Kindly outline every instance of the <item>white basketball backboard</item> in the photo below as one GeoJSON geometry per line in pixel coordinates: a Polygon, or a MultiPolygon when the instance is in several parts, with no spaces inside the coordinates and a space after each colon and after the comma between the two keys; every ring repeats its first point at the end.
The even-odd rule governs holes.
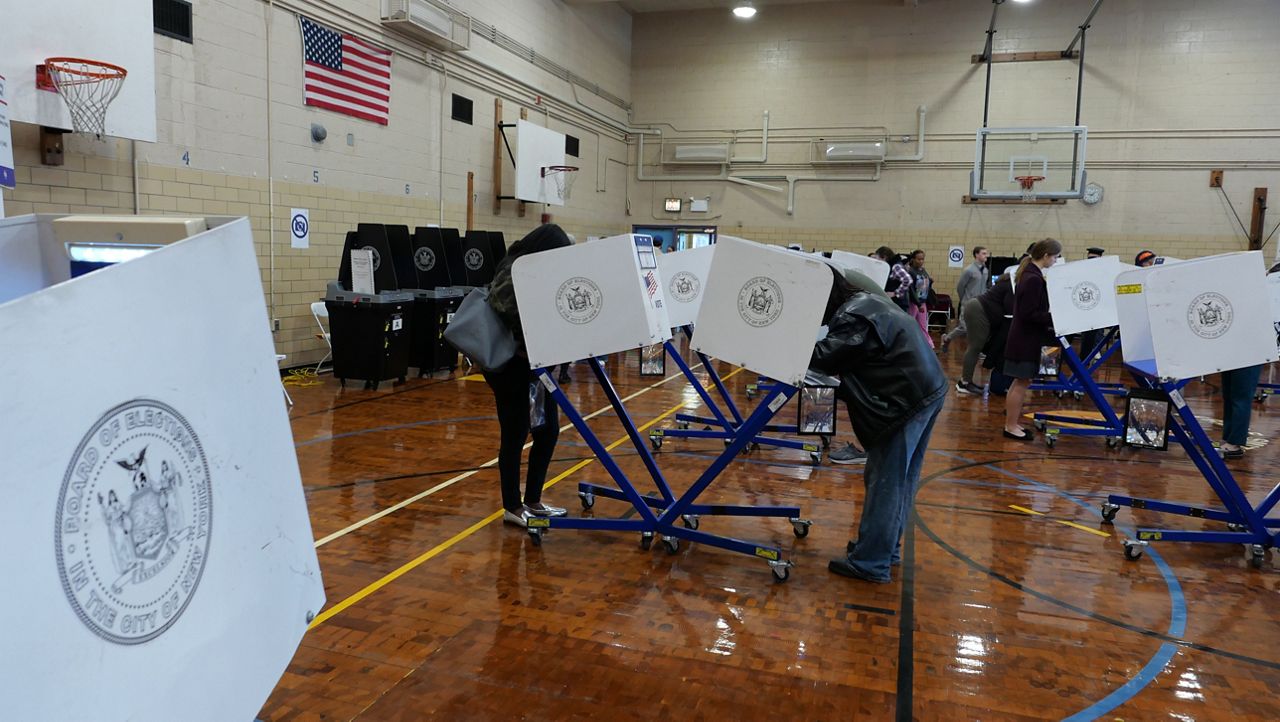
{"type": "Polygon", "coordinates": [[[515,160],[516,166],[515,196],[523,201],[559,206],[565,205],[565,201],[559,196],[554,178],[542,174],[543,169],[553,166],[565,166],[565,135],[520,119],[517,124],[515,160]]]}
{"type": "Polygon", "coordinates": [[[73,126],[66,108],[59,94],[36,88],[36,66],[49,57],[68,56],[103,61],[124,67],[128,72],[121,91],[107,111],[105,135],[154,142],[156,138],[155,50],[153,4],[150,0],[116,0],[108,4],[86,0],[63,0],[54,6],[35,2],[7,2],[0,14],[0,75],[6,78],[10,120],[70,130],[73,126]]]}
{"type": "Polygon", "coordinates": [[[1087,126],[1047,126],[1043,127],[979,128],[976,134],[974,169],[971,175],[970,198],[1020,200],[1023,194],[1019,178],[1034,178],[1034,196],[1043,199],[1074,199],[1082,196],[1087,179],[1085,171],[1087,126]]]}

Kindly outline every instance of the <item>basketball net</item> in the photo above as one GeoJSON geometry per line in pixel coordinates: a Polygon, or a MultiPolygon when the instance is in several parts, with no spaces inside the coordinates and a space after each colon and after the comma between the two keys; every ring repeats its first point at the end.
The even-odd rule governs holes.
{"type": "Polygon", "coordinates": [[[1014,179],[1020,183],[1021,189],[1021,197],[1023,202],[1034,202],[1037,197],[1035,190],[1035,183],[1044,180],[1044,176],[1019,176],[1014,179]]]}
{"type": "Polygon", "coordinates": [[[45,60],[45,64],[49,77],[68,108],[74,131],[94,134],[100,141],[105,131],[105,115],[110,104],[121,90],[127,71],[122,67],[108,63],[77,58],[56,57],[45,60]]]}
{"type": "Polygon", "coordinates": [[[541,169],[543,179],[549,178],[553,180],[558,199],[563,202],[568,200],[579,169],[571,166],[548,166],[541,169]]]}

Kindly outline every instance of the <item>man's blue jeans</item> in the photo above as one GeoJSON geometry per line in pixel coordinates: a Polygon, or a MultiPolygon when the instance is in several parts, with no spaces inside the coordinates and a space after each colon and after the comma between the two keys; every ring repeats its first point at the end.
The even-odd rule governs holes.
{"type": "Polygon", "coordinates": [[[866,446],[867,457],[864,480],[866,490],[857,539],[853,552],[848,555],[849,564],[869,580],[890,581],[890,564],[900,558],[901,539],[917,488],[931,433],[945,401],[944,396],[909,419],[904,426],[880,443],[866,446]]]}
{"type": "Polygon", "coordinates": [[[1246,445],[1250,424],[1253,400],[1262,370],[1262,365],[1225,371],[1221,373],[1223,404],[1224,408],[1223,419],[1223,441],[1238,446],[1246,445]]]}

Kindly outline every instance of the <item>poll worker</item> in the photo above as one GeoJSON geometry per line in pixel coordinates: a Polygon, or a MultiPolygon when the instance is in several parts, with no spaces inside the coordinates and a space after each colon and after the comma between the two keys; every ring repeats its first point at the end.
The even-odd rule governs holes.
{"type": "Polygon", "coordinates": [[[499,371],[484,371],[484,377],[494,394],[500,428],[499,472],[505,523],[526,527],[530,516],[564,516],[567,510],[545,504],[541,500],[542,490],[558,438],[559,429],[557,404],[551,394],[535,393],[541,386],[530,367],[511,274],[513,261],[525,255],[568,246],[573,243],[557,224],[544,224],[509,247],[508,253],[496,268],[488,299],[489,304],[514,335],[517,345],[516,356],[499,371]],[[532,441],[522,501],[520,487],[521,453],[532,427],[532,441]],[[531,416],[541,416],[541,425],[533,426],[531,416]],[[541,409],[532,408],[532,399],[541,400],[541,409]]]}
{"type": "Polygon", "coordinates": [[[955,338],[968,335],[966,320],[962,312],[966,302],[979,296],[988,288],[990,273],[986,266],[990,253],[984,246],[977,246],[972,250],[973,262],[963,270],[957,284],[957,308],[961,311],[959,320],[955,328],[942,336],[941,352],[946,352],[950,344],[955,338]]]}
{"type": "Polygon", "coordinates": [[[848,543],[845,554],[829,563],[830,572],[879,584],[891,581],[890,568],[900,560],[900,540],[912,505],[931,432],[945,401],[948,382],[934,353],[919,332],[917,323],[887,298],[855,289],[833,268],[833,284],[823,319],[829,334],[815,345],[810,367],[841,379],[837,396],[845,402],[852,426],[868,453],[864,476],[865,492],[857,539],[848,543]]]}
{"type": "Polygon", "coordinates": [[[1039,371],[1042,347],[1057,345],[1043,271],[1056,263],[1063,249],[1059,241],[1047,238],[1032,245],[1028,257],[1023,259],[1014,279],[1015,288],[1013,317],[1004,351],[1004,374],[1013,379],[1006,397],[1006,415],[1003,433],[1004,438],[1022,441],[1032,440],[1035,435],[1021,426],[1023,404],[1031,381],[1039,371]]]}

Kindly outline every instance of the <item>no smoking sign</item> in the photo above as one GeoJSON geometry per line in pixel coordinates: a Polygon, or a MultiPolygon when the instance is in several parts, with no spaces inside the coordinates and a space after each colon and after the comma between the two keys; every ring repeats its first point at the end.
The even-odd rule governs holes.
{"type": "Polygon", "coordinates": [[[294,208],[291,212],[290,228],[291,242],[291,247],[297,249],[304,249],[309,248],[309,211],[306,209],[300,209],[294,208]]]}

